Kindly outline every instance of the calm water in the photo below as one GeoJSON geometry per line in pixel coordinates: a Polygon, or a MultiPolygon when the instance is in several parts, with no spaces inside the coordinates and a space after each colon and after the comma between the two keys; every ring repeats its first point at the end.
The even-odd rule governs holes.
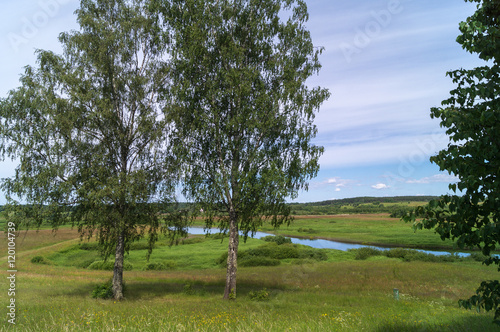
{"type": "MultiPolygon", "coordinates": [[[[311,240],[307,239],[303,239],[291,237],[292,243],[306,245],[314,248],[323,249],[334,249],[344,251],[351,249],[358,249],[364,247],[370,247],[382,250],[387,250],[391,248],[379,247],[356,244],[351,244],[328,240],[320,239],[311,240]]],[[[195,235],[205,234],[204,228],[189,227],[189,233],[195,235]]],[[[417,250],[419,251],[436,255],[447,255],[451,252],[441,251],[417,250]]],[[[265,236],[274,235],[269,233],[261,232],[256,232],[253,237],[254,238],[259,239],[265,236]]],[[[460,256],[468,256],[468,253],[456,253],[460,256]]],[[[219,230],[213,228],[211,233],[217,233],[219,230]]]]}

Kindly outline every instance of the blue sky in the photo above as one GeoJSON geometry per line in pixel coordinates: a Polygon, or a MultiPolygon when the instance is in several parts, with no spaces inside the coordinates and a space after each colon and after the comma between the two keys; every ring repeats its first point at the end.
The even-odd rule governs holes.
{"type": "MultiPolygon", "coordinates": [[[[446,147],[448,140],[437,120],[430,120],[430,107],[439,106],[454,87],[445,72],[460,68],[471,68],[482,64],[475,55],[468,54],[454,41],[459,34],[458,24],[475,11],[475,5],[461,0],[307,0],[310,16],[308,26],[315,45],[325,47],[321,60],[323,67],[319,75],[311,78],[309,85],[327,87],[333,96],[322,106],[316,118],[318,133],[314,143],[325,147],[325,152],[320,161],[321,169],[317,177],[310,181],[309,191],[300,193],[296,201],[307,202],[361,196],[439,195],[448,193],[448,184],[457,180],[429,162],[429,157],[446,147]]],[[[0,76],[0,97],[5,97],[9,90],[18,86],[19,75],[25,65],[35,63],[34,49],[62,50],[56,38],[60,32],[78,28],[73,13],[80,3],[74,0],[3,1],[0,16],[0,76]]],[[[0,178],[13,176],[16,163],[6,160],[0,166],[0,178]]],[[[6,202],[0,192],[0,204],[6,202]]]]}

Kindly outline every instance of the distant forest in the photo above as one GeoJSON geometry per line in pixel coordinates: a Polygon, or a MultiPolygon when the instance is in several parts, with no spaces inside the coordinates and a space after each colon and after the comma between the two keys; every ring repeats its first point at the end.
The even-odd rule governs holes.
{"type": "MultiPolygon", "coordinates": [[[[365,213],[388,213],[393,217],[398,218],[418,205],[422,205],[434,199],[439,198],[436,196],[398,196],[394,197],[358,197],[307,203],[289,203],[293,215],[325,215],[365,213]]],[[[189,209],[191,204],[187,203],[177,203],[170,206],[165,212],[169,212],[180,209],[189,209]]],[[[3,212],[3,206],[0,205],[0,212],[3,212]]]]}
{"type": "Polygon", "coordinates": [[[291,203],[290,206],[294,215],[325,215],[353,213],[388,213],[393,217],[400,217],[407,212],[411,210],[416,206],[425,204],[431,200],[439,198],[436,196],[398,196],[394,197],[359,197],[308,203],[291,203]]]}

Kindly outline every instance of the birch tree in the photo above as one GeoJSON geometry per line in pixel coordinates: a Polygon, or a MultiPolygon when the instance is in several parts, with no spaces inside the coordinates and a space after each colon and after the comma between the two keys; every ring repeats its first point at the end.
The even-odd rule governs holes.
{"type": "Polygon", "coordinates": [[[234,299],[236,294],[237,253],[241,230],[244,240],[266,220],[275,226],[288,222],[292,216],[285,200],[296,198],[299,190],[307,189],[307,181],[317,174],[319,168],[318,159],[324,149],[311,143],[317,131],[313,121],[316,112],[329,95],[326,89],[319,87],[310,88],[305,81],[320,70],[319,56],[322,49],[315,48],[305,24],[308,18],[305,1],[279,0],[172,0],[167,4],[159,2],[166,21],[171,27],[173,42],[173,84],[170,89],[171,103],[176,109],[171,118],[175,124],[176,154],[185,156],[184,183],[184,195],[200,205],[204,212],[208,228],[217,222],[221,230],[229,233],[227,272],[224,299],[234,299]]]}
{"type": "Polygon", "coordinates": [[[177,163],[169,152],[167,135],[169,127],[165,115],[167,108],[160,92],[169,84],[167,56],[168,44],[158,26],[157,15],[150,11],[148,1],[134,0],[82,0],[80,8],[76,12],[80,30],[63,33],[59,37],[64,54],[58,55],[50,51],[37,50],[37,65],[26,67],[20,87],[10,92],[8,97],[1,100],[0,111],[1,156],[19,159],[14,177],[3,180],[2,186],[8,199],[10,218],[29,227],[38,227],[43,223],[50,223],[55,228],[70,221],[77,225],[82,237],[96,236],[106,257],[114,255],[113,288],[114,299],[123,299],[123,267],[124,255],[131,242],[147,235],[151,250],[162,224],[160,214],[166,203],[174,201],[177,163]]]}

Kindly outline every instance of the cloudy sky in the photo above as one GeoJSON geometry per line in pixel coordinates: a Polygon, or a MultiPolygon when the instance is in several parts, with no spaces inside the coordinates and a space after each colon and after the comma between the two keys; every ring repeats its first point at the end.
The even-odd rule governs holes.
{"type": "MultiPolygon", "coordinates": [[[[320,161],[321,169],[317,177],[311,180],[308,192],[301,192],[296,201],[305,202],[362,196],[436,195],[448,193],[448,184],[456,179],[429,162],[429,157],[446,146],[448,140],[438,121],[429,119],[430,107],[439,106],[454,86],[445,72],[460,68],[471,68],[481,64],[475,55],[467,54],[455,41],[459,33],[458,24],[474,12],[476,5],[460,0],[307,0],[310,17],[308,26],[315,44],[325,48],[321,60],[323,67],[320,74],[310,80],[311,86],[320,85],[329,89],[333,95],[322,107],[316,118],[318,133],[315,144],[325,146],[325,152],[320,161]]],[[[62,50],[56,38],[60,32],[78,28],[73,13],[80,3],[74,0],[19,0],[15,1],[2,1],[0,16],[0,97],[5,97],[10,89],[17,87],[19,76],[25,66],[35,62],[34,49],[48,49],[58,52],[62,50]]],[[[16,163],[7,160],[1,163],[0,178],[13,176],[16,163]]],[[[6,202],[0,192],[0,204],[6,202]]]]}

